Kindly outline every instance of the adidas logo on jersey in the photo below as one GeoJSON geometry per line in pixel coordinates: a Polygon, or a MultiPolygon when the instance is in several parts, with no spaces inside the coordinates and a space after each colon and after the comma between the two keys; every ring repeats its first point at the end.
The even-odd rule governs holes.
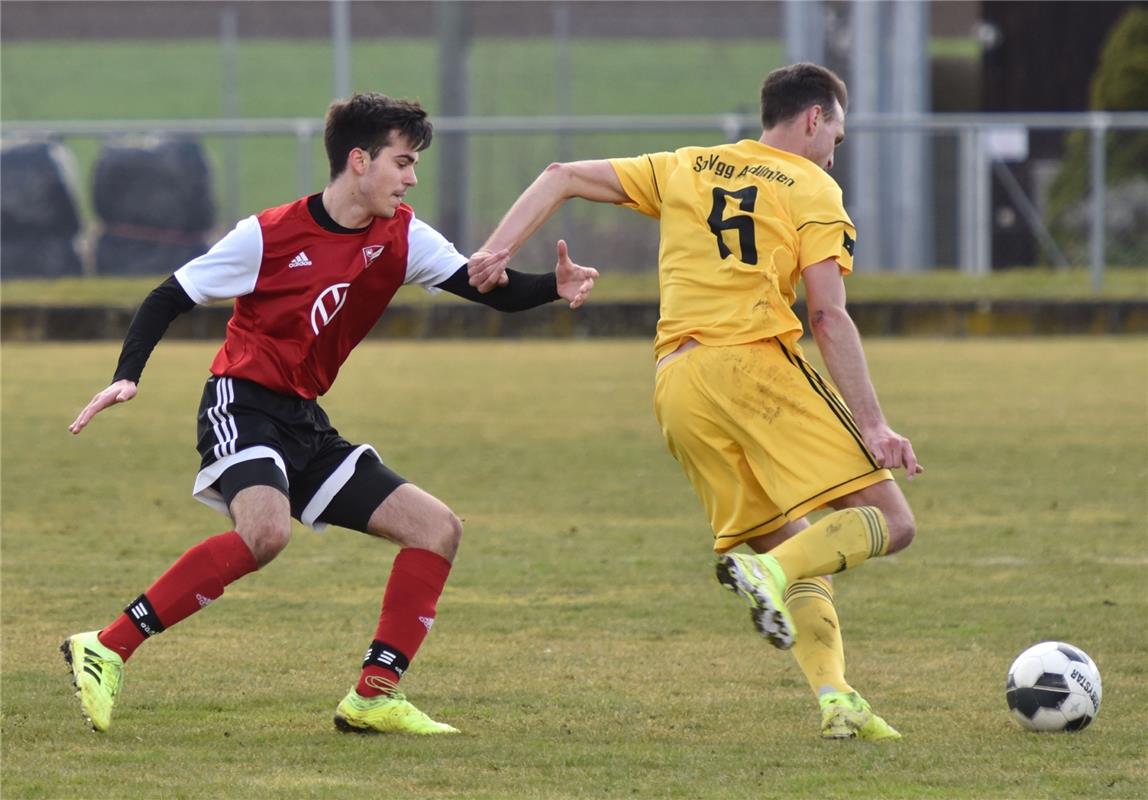
{"type": "Polygon", "coordinates": [[[288,268],[291,269],[312,265],[312,261],[308,257],[304,251],[300,251],[288,264],[288,268]]]}

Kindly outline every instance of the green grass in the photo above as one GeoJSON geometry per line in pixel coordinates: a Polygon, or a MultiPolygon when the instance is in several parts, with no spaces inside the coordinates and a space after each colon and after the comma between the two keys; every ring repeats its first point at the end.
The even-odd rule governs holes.
{"type": "Polygon", "coordinates": [[[146,645],[131,663],[112,732],[101,737],[84,730],[56,645],[69,633],[105,624],[186,548],[227,524],[188,497],[195,464],[192,418],[213,345],[166,343],[156,352],[136,400],[103,415],[79,438],[66,433],[66,424],[106,379],[119,345],[7,345],[3,347],[2,740],[5,797],[326,798],[379,795],[428,798],[807,797],[832,798],[1134,798],[1148,781],[1142,722],[1148,698],[1144,540],[1148,521],[1148,342],[1142,338],[964,341],[879,340],[868,345],[872,369],[892,425],[911,436],[928,473],[905,489],[919,520],[919,541],[905,553],[865,565],[837,580],[851,679],[907,738],[893,747],[819,741],[815,705],[791,659],[753,635],[746,614],[713,580],[705,519],[651,418],[649,342],[369,343],[357,350],[325,405],[345,436],[374,443],[393,467],[449,503],[466,521],[467,533],[434,630],[404,683],[416,705],[464,730],[463,737],[430,741],[338,736],[329,721],[370,637],[393,547],[336,529],[320,537],[298,527],[293,544],[273,565],[233,586],[221,601],[146,645]],[[1044,638],[1071,640],[1098,660],[1106,694],[1098,721],[1080,735],[1023,733],[1009,721],[1002,691],[1007,664],[1027,645],[1044,638]]]}
{"type": "MultiPolygon", "coordinates": [[[[851,300],[896,300],[919,299],[951,300],[1048,299],[1066,300],[1090,298],[1121,299],[1148,299],[1148,269],[1111,268],[1106,271],[1100,292],[1092,291],[1090,272],[1079,269],[1061,271],[1040,269],[1002,271],[986,276],[968,276],[955,271],[941,270],[909,275],[896,273],[859,273],[847,279],[846,286],[851,300]]],[[[134,307],[162,280],[162,275],[140,278],[77,278],[50,280],[11,280],[0,283],[0,302],[6,305],[98,305],[134,307]]],[[[603,276],[597,282],[590,302],[655,301],[658,295],[657,277],[654,272],[618,272],[603,264],[598,264],[603,276]]],[[[419,289],[407,287],[400,290],[395,302],[409,304],[441,302],[456,303],[458,298],[447,295],[431,295],[419,289]]]]}

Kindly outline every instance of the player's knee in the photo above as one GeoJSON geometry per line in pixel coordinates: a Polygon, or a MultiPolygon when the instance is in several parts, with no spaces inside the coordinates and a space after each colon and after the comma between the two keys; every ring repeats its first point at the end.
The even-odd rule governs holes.
{"type": "Polygon", "coordinates": [[[291,533],[290,521],[282,522],[276,522],[267,520],[256,524],[239,527],[238,532],[250,549],[255,560],[261,567],[273,560],[289,544],[291,533]]]}
{"type": "Polygon", "coordinates": [[[461,519],[448,508],[444,508],[444,513],[434,526],[435,533],[434,542],[436,551],[449,560],[453,560],[460,544],[463,532],[463,525],[461,519]]]}
{"type": "Polygon", "coordinates": [[[916,522],[911,512],[906,508],[892,514],[886,513],[886,519],[889,535],[889,544],[886,553],[890,554],[905,549],[913,542],[916,532],[916,522]]]}

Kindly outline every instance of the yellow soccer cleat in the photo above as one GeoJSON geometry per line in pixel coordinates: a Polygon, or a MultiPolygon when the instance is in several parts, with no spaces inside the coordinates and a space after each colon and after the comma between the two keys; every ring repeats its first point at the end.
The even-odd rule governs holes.
{"type": "Polygon", "coordinates": [[[457,729],[449,725],[435,721],[407,701],[404,695],[398,691],[365,699],[352,689],[339,704],[335,712],[334,723],[338,731],[354,733],[390,733],[424,735],[460,733],[457,729]]]}
{"type": "Polygon", "coordinates": [[[772,556],[762,555],[724,554],[717,560],[716,571],[717,579],[723,586],[739,595],[750,607],[755,628],[776,647],[784,650],[792,647],[796,634],[791,615],[783,600],[786,580],[783,570],[772,556]]]}
{"type": "Polygon", "coordinates": [[[853,738],[871,741],[883,741],[898,740],[902,738],[900,733],[872,711],[870,704],[856,692],[833,692],[821,695],[819,702],[822,711],[821,736],[827,739],[844,739],[853,738]]]}
{"type": "Polygon", "coordinates": [[[110,725],[113,706],[123,683],[124,662],[119,655],[99,642],[97,630],[71,636],[61,646],[61,651],[72,672],[74,685],[84,713],[95,731],[107,731],[110,725]]]}

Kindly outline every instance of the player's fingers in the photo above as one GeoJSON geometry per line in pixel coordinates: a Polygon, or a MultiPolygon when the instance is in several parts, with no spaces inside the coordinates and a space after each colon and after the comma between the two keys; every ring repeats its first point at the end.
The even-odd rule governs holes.
{"type": "Polygon", "coordinates": [[[510,257],[509,250],[505,249],[491,255],[476,278],[472,277],[470,283],[477,286],[481,293],[485,293],[500,285],[506,285],[509,279],[506,273],[506,265],[510,257]]]}
{"type": "Polygon", "coordinates": [[[508,248],[504,248],[497,251],[483,251],[483,253],[487,259],[492,262],[506,262],[510,256],[510,252],[508,248]]]}
{"type": "Polygon", "coordinates": [[[136,393],[136,388],[133,384],[115,387],[110,387],[96,394],[86,407],[82,410],[74,422],[68,428],[73,433],[79,433],[91,420],[95,415],[110,406],[121,402],[125,402],[133,398],[136,393]]]}
{"type": "Polygon", "coordinates": [[[93,408],[92,404],[84,408],[69,427],[70,432],[77,434],[84,429],[96,412],[93,408]]]}
{"type": "Polygon", "coordinates": [[[914,451],[908,440],[904,440],[904,446],[903,461],[906,471],[907,478],[911,480],[918,474],[923,471],[918,462],[914,451]]]}
{"type": "Polygon", "coordinates": [[[884,442],[880,440],[873,441],[867,439],[865,443],[870,453],[872,454],[874,462],[878,467],[884,467],[886,464],[886,459],[884,447],[884,442]]]}
{"type": "Polygon", "coordinates": [[[570,306],[571,309],[577,309],[583,304],[586,298],[593,287],[593,281],[590,280],[585,282],[580,286],[575,298],[571,301],[570,306]]]}
{"type": "Polygon", "coordinates": [[[568,248],[565,240],[559,239],[557,243],[557,253],[559,261],[569,260],[568,248]]]}
{"type": "Polygon", "coordinates": [[[480,264],[481,269],[487,273],[503,269],[510,258],[509,250],[504,249],[495,253],[485,253],[480,264]]]}
{"type": "Polygon", "coordinates": [[[503,266],[497,261],[488,261],[485,259],[473,268],[468,268],[469,280],[470,285],[479,287],[481,292],[483,286],[491,282],[503,266]]]}

